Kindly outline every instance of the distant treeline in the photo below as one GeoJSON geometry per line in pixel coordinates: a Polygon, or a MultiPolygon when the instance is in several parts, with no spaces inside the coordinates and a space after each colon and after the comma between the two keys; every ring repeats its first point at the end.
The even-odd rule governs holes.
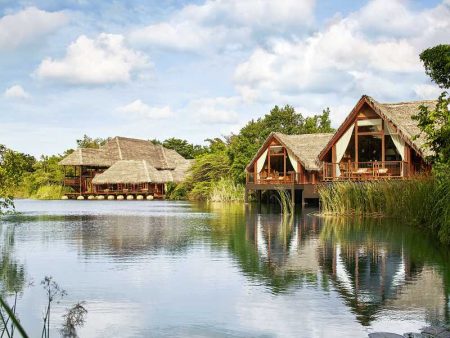
{"type": "MultiPolygon", "coordinates": [[[[296,111],[292,106],[287,105],[283,107],[275,106],[268,114],[256,120],[249,121],[237,134],[205,140],[207,145],[196,145],[185,140],[171,137],[163,141],[152,139],[148,140],[154,143],[176,151],[185,158],[196,160],[183,183],[176,185],[171,183],[168,188],[168,198],[223,201],[242,200],[245,180],[245,167],[271,132],[279,132],[289,134],[316,133],[331,132],[330,109],[325,109],[321,114],[305,117],[296,111]]],[[[64,176],[63,168],[57,164],[63,158],[75,150],[69,149],[60,154],[49,156],[42,156],[38,159],[30,155],[16,151],[0,145],[0,197],[30,198],[45,199],[58,199],[64,193],[62,183],[64,176]]],[[[85,135],[80,139],[76,141],[76,147],[81,148],[98,148],[109,139],[93,138],[85,135]]]]}

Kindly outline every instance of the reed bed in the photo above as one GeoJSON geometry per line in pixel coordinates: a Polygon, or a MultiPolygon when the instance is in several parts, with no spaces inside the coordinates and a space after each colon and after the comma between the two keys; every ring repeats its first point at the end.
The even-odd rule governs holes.
{"type": "Polygon", "coordinates": [[[240,202],[244,200],[245,189],[243,185],[235,183],[232,179],[226,178],[222,178],[218,181],[213,183],[209,194],[208,201],[213,202],[240,202]]]}
{"type": "Polygon", "coordinates": [[[437,234],[442,242],[450,244],[450,176],[438,179],[432,176],[427,176],[409,180],[390,180],[363,182],[353,182],[349,181],[324,184],[320,185],[318,189],[321,203],[321,214],[326,215],[381,217],[387,217],[400,219],[412,225],[426,228],[437,234]]]}

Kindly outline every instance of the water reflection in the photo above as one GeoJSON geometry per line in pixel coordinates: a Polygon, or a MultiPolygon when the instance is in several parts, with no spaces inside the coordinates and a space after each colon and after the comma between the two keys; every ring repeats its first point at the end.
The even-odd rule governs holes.
{"type": "Polygon", "coordinates": [[[379,219],[352,220],[335,218],[325,218],[322,223],[321,240],[323,247],[319,260],[324,272],[328,274],[334,286],[341,294],[346,303],[357,315],[358,320],[364,325],[370,325],[380,312],[387,310],[404,311],[419,309],[425,311],[426,321],[433,324],[449,322],[449,298],[450,288],[448,250],[435,245],[435,241],[421,233],[391,220],[379,219]]]}
{"type": "Polygon", "coordinates": [[[4,296],[21,292],[25,285],[25,270],[24,265],[17,261],[14,256],[15,235],[15,231],[14,227],[8,227],[4,228],[0,226],[0,244],[2,242],[0,254],[0,295],[4,296]]]}
{"type": "MultiPolygon", "coordinates": [[[[296,313],[295,320],[282,322],[291,336],[304,328],[314,329],[318,332],[352,332],[355,337],[363,336],[366,331],[378,327],[384,331],[396,331],[401,323],[409,327],[401,332],[414,330],[425,324],[449,323],[450,272],[448,248],[441,247],[421,232],[386,219],[370,220],[353,220],[334,218],[319,218],[306,213],[290,218],[239,204],[202,204],[126,203],[88,203],[70,204],[70,213],[61,214],[66,204],[56,204],[55,209],[47,211],[49,204],[42,204],[47,213],[36,210],[0,223],[2,247],[0,268],[2,284],[9,291],[24,287],[25,266],[37,281],[45,274],[57,274],[58,281],[72,293],[91,304],[90,316],[101,319],[107,329],[114,317],[126,316],[134,318],[133,335],[129,331],[123,336],[153,334],[157,336],[177,332],[193,332],[194,328],[203,331],[236,332],[236,336],[278,335],[265,330],[264,314],[249,324],[249,314],[262,309],[277,312],[288,318],[290,313],[296,313]],[[310,317],[314,320],[299,320],[301,316],[310,317]],[[221,305],[216,312],[216,302],[221,305]]],[[[96,323],[88,318],[86,336],[100,336],[96,323]]],[[[131,328],[117,320],[117,334],[131,328]]]]}

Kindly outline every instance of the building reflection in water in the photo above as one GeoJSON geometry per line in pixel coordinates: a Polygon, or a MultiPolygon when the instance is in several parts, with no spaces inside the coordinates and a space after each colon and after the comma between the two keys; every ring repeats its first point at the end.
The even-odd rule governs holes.
{"type": "Polygon", "coordinates": [[[435,324],[449,323],[449,268],[448,253],[445,249],[434,245],[433,240],[425,237],[419,233],[388,220],[354,220],[334,218],[320,218],[312,216],[297,217],[291,220],[272,214],[257,214],[247,213],[246,240],[252,242],[263,267],[260,271],[269,283],[277,280],[272,286],[277,293],[292,286],[304,285],[305,278],[309,285],[320,285],[325,289],[331,288],[337,291],[345,303],[353,312],[361,324],[368,326],[376,319],[381,312],[392,311],[392,314],[400,312],[423,313],[427,322],[435,324]]]}

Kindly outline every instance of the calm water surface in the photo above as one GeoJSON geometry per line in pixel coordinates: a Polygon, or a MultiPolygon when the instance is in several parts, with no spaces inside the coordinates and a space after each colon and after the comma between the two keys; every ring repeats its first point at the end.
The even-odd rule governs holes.
{"type": "Polygon", "coordinates": [[[53,307],[52,317],[53,336],[58,336],[64,310],[75,302],[85,301],[88,312],[86,325],[78,331],[81,337],[363,337],[374,330],[401,333],[418,330],[425,325],[449,323],[450,266],[448,248],[440,247],[436,241],[394,222],[385,220],[357,221],[317,218],[305,213],[287,221],[275,213],[262,212],[239,205],[200,205],[183,202],[93,201],[24,201],[16,201],[16,207],[23,215],[0,222],[0,285],[4,294],[19,289],[18,312],[23,324],[34,337],[39,332],[46,300],[40,282],[45,275],[52,276],[69,294],[53,307]]]}

